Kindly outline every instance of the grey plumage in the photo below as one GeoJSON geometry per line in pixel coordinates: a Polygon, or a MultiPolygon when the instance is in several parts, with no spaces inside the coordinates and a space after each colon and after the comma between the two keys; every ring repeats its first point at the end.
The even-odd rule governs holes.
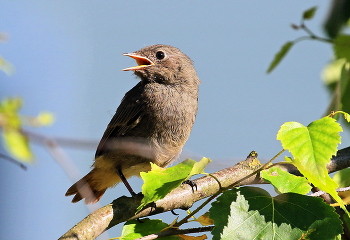
{"type": "Polygon", "coordinates": [[[106,189],[115,185],[121,181],[118,169],[127,178],[135,175],[138,176],[140,172],[150,170],[150,161],[160,166],[165,167],[177,158],[189,136],[197,113],[198,95],[198,86],[200,82],[198,78],[192,62],[188,57],[177,48],[167,45],[152,45],[130,54],[123,54],[135,59],[139,66],[124,69],[124,71],[133,71],[141,80],[136,86],[126,93],[114,116],[108,126],[98,146],[92,171],[67,190],[66,196],[76,194],[72,201],[73,203],[85,198],[85,203],[93,203],[99,201],[106,189]],[[92,190],[80,191],[88,188],[92,190]]]}

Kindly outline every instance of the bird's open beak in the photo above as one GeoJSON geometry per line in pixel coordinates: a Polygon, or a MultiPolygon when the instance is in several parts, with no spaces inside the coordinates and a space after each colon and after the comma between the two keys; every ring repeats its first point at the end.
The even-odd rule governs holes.
{"type": "Polygon", "coordinates": [[[151,60],[145,57],[137,55],[138,54],[132,53],[125,53],[124,56],[128,56],[136,60],[136,64],[137,62],[138,66],[131,67],[123,69],[121,70],[124,71],[131,71],[143,69],[155,64],[151,61],[151,60]]]}

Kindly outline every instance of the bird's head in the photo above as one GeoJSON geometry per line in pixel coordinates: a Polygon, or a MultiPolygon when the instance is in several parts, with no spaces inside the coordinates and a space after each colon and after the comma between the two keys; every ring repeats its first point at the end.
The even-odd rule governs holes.
{"type": "Polygon", "coordinates": [[[126,68],[122,71],[134,71],[135,75],[139,76],[143,81],[151,82],[155,82],[163,84],[199,84],[199,80],[198,78],[191,59],[177,48],[167,45],[163,45],[159,44],[145,47],[135,52],[123,54],[124,56],[128,56],[136,60],[137,66],[126,68]]]}

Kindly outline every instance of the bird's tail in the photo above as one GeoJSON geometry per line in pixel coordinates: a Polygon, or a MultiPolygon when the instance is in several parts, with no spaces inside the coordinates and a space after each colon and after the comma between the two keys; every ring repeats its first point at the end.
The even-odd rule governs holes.
{"type": "Polygon", "coordinates": [[[83,199],[84,199],[85,204],[95,203],[98,202],[108,188],[120,182],[120,178],[113,174],[114,179],[113,183],[109,183],[109,184],[105,181],[108,176],[103,176],[103,172],[95,168],[77,182],[70,187],[66,192],[65,196],[75,195],[72,200],[72,203],[75,203],[83,199]]]}

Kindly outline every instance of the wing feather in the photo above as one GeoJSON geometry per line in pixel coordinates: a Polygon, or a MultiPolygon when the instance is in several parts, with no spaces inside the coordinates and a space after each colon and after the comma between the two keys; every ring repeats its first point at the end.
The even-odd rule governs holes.
{"type": "Polygon", "coordinates": [[[142,82],[136,85],[136,86],[126,93],[109,124],[108,125],[100,142],[98,146],[95,154],[95,158],[107,153],[111,150],[108,146],[108,142],[122,136],[127,133],[130,129],[134,128],[141,119],[143,114],[143,109],[145,105],[142,99],[141,94],[143,90],[143,86],[142,82]]]}

